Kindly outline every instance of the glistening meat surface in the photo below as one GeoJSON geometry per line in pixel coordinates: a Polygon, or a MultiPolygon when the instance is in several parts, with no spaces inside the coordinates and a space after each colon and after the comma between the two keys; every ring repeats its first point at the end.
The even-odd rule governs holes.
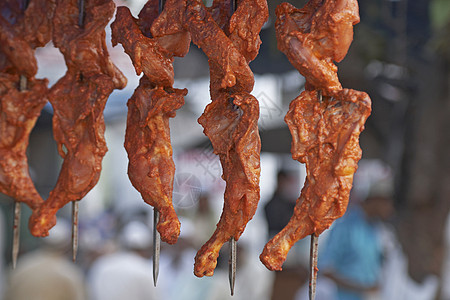
{"type": "Polygon", "coordinates": [[[144,201],[155,208],[160,214],[159,222],[156,227],[163,241],[172,244],[176,242],[180,233],[180,223],[172,203],[173,186],[175,167],[172,156],[172,148],[170,138],[169,118],[175,117],[176,110],[184,104],[184,97],[187,93],[186,89],[173,89],[174,73],[172,64],[174,56],[183,56],[188,52],[190,41],[190,35],[181,27],[180,9],[182,13],[185,1],[167,0],[162,12],[158,17],[158,0],[149,0],[139,14],[139,19],[133,18],[128,8],[119,6],[116,19],[112,25],[113,44],[121,43],[134,64],[137,74],[144,73],[139,85],[128,102],[128,112],[125,145],[129,159],[128,172],[129,178],[133,185],[141,194],[144,201]]]}
{"type": "Polygon", "coordinates": [[[1,14],[0,19],[0,192],[10,196],[16,201],[26,203],[32,210],[37,209],[43,200],[37,191],[30,176],[26,151],[28,146],[30,134],[39,116],[42,109],[47,102],[48,84],[47,79],[37,80],[34,77],[37,71],[37,64],[34,54],[34,48],[43,46],[50,40],[52,28],[51,22],[54,10],[54,1],[47,1],[31,0],[26,7],[23,1],[15,0],[4,0],[0,5],[1,14]]]}
{"type": "Polygon", "coordinates": [[[291,151],[294,159],[306,164],[307,175],[305,183],[295,207],[293,215],[286,227],[267,243],[260,257],[261,261],[271,270],[280,270],[288,252],[295,242],[311,234],[319,235],[331,225],[333,221],[342,216],[346,210],[353,179],[361,153],[359,145],[359,136],[371,111],[371,102],[366,93],[344,89],[336,93],[333,98],[325,98],[320,102],[316,91],[304,91],[301,95],[291,102],[290,107],[285,119],[293,138],[291,151]]]}
{"type": "Polygon", "coordinates": [[[55,216],[58,210],[69,202],[82,199],[95,185],[99,178],[102,160],[107,150],[104,134],[105,127],[103,113],[106,102],[111,92],[116,88],[123,88],[126,84],[126,79],[118,69],[110,61],[105,42],[105,27],[114,13],[115,5],[111,0],[85,0],[85,13],[83,25],[79,26],[79,9],[77,0],[59,0],[57,6],[53,22],[54,28],[53,41],[63,54],[68,69],[65,75],[51,89],[49,99],[54,109],[53,124],[54,137],[57,142],[59,154],[65,158],[56,184],[49,197],[39,209],[32,214],[29,225],[31,233],[37,236],[47,236],[48,232],[56,223],[55,216]]]}
{"type": "Polygon", "coordinates": [[[19,76],[0,74],[0,192],[8,195],[18,201],[27,204],[30,208],[35,209],[41,204],[43,200],[37,191],[30,177],[26,152],[29,141],[29,136],[39,116],[42,109],[47,102],[47,80],[34,80],[28,83],[26,91],[19,91],[17,84],[19,80],[19,76]]]}
{"type": "Polygon", "coordinates": [[[193,41],[201,47],[209,58],[210,74],[210,92],[212,101],[207,107],[198,121],[203,127],[212,144],[215,154],[219,155],[223,171],[222,177],[226,183],[223,211],[213,235],[201,248],[195,257],[194,274],[199,277],[213,275],[220,249],[231,238],[238,240],[249,222],[255,213],[260,196],[259,180],[260,174],[260,139],[258,130],[259,104],[256,98],[249,94],[253,88],[253,75],[247,63],[256,56],[260,46],[259,33],[268,16],[266,1],[237,1],[237,12],[230,12],[231,6],[222,1],[215,1],[209,10],[199,1],[188,1],[187,25],[193,35],[193,41]],[[249,16],[257,16],[250,22],[245,22],[249,16]]]}
{"type": "Polygon", "coordinates": [[[288,3],[282,3],[276,9],[276,32],[279,50],[285,53],[290,62],[306,79],[307,83],[317,89],[330,90],[337,90],[342,88],[337,75],[337,68],[333,61],[340,62],[345,56],[353,38],[353,26],[359,22],[358,4],[356,0],[339,0],[335,1],[327,0],[310,0],[303,8],[299,9],[288,3]]]}
{"type": "Polygon", "coordinates": [[[342,88],[337,75],[337,68],[333,61],[341,61],[345,56],[353,38],[353,25],[359,22],[358,5],[356,0],[311,0],[300,10],[287,3],[280,4],[276,10],[276,30],[279,49],[285,53],[291,63],[306,79],[305,91],[290,104],[290,108],[285,118],[293,138],[291,151],[293,158],[306,165],[307,178],[295,207],[293,215],[288,224],[266,244],[259,258],[269,270],[280,270],[287,255],[294,243],[308,235],[313,234],[317,236],[330,226],[334,220],[341,217],[346,211],[353,180],[353,176],[357,169],[357,164],[361,157],[361,150],[359,146],[359,136],[371,111],[371,101],[366,93],[342,88]]]}

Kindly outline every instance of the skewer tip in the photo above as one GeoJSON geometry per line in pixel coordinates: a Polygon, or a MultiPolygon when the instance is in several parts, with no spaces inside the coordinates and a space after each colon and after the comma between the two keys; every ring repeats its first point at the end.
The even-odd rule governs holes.
{"type": "Polygon", "coordinates": [[[159,221],[160,215],[159,211],[155,208],[154,210],[153,231],[153,278],[154,286],[156,287],[159,271],[160,249],[161,238],[160,240],[160,235],[156,228],[159,221]]]}
{"type": "Polygon", "coordinates": [[[235,285],[236,273],[237,253],[237,244],[235,238],[233,238],[235,237],[231,238],[229,243],[230,245],[230,250],[229,271],[229,279],[231,295],[232,297],[234,294],[235,285]]]}
{"type": "Polygon", "coordinates": [[[318,270],[317,266],[318,262],[318,236],[314,234],[311,235],[310,256],[310,268],[309,289],[309,298],[310,300],[314,300],[316,295],[317,274],[318,270]]]}

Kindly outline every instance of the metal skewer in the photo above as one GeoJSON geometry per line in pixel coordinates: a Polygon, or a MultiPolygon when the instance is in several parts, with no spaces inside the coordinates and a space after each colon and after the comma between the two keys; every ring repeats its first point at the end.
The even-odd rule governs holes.
{"type": "MultiPolygon", "coordinates": [[[[229,264],[229,280],[231,296],[235,295],[234,294],[235,284],[236,272],[237,266],[236,268],[237,254],[237,242],[234,237],[232,237],[229,242],[230,255],[229,264]]],[[[237,8],[237,0],[231,0],[231,11],[230,18],[236,10],[237,8]]]]}
{"type": "MultiPolygon", "coordinates": [[[[72,201],[72,252],[73,256],[72,258],[75,263],[77,255],[78,249],[78,236],[79,232],[78,227],[79,220],[78,216],[79,208],[79,200],[75,200],[77,201],[72,201]]],[[[84,27],[85,9],[85,5],[84,0],[78,0],[78,6],[79,10],[78,19],[78,25],[82,28],[84,27]]]]}
{"type": "MultiPolygon", "coordinates": [[[[156,286],[159,273],[160,254],[161,240],[160,234],[157,230],[157,225],[159,221],[160,217],[160,213],[155,207],[153,210],[154,214],[153,219],[153,280],[155,288],[156,286]]],[[[159,0],[159,2],[158,13],[161,14],[164,8],[165,4],[165,0],[159,0]]]]}
{"type": "Polygon", "coordinates": [[[76,261],[78,246],[78,217],[79,205],[79,201],[72,201],[72,252],[73,256],[72,258],[74,262],[76,261]]]}
{"type": "MultiPolygon", "coordinates": [[[[12,268],[14,269],[16,268],[17,260],[19,252],[20,244],[20,236],[21,214],[21,203],[17,201],[14,201],[14,205],[13,228],[13,233],[12,256],[12,268]]],[[[19,84],[19,91],[25,91],[27,88],[27,79],[24,75],[20,75],[19,84]]]]}
{"type": "Polygon", "coordinates": [[[165,0],[159,0],[159,14],[161,14],[164,8],[165,4],[165,0]]]}
{"type": "Polygon", "coordinates": [[[314,234],[311,235],[310,256],[310,267],[309,288],[309,299],[311,300],[315,300],[316,290],[317,274],[318,270],[317,266],[318,260],[318,239],[319,237],[314,234]]]}
{"type": "Polygon", "coordinates": [[[236,261],[237,248],[237,244],[235,238],[231,238],[229,243],[230,247],[230,251],[229,270],[229,280],[231,293],[232,297],[234,295],[234,291],[236,275],[236,267],[237,259],[236,261]]]}
{"type": "MultiPolygon", "coordinates": [[[[14,205],[13,228],[13,233],[12,256],[12,268],[14,269],[16,268],[17,260],[19,252],[20,244],[20,236],[21,214],[21,203],[17,201],[14,201],[14,205]]],[[[27,88],[27,79],[24,75],[20,75],[19,80],[19,91],[25,91],[27,88]]],[[[28,6],[30,0],[22,0],[22,9],[25,10],[28,6]]]]}
{"type": "Polygon", "coordinates": [[[16,267],[20,244],[20,233],[21,207],[21,203],[15,200],[14,205],[14,209],[13,230],[13,236],[12,257],[12,268],[15,269],[16,267]]]}
{"type": "Polygon", "coordinates": [[[159,268],[160,250],[160,246],[161,242],[160,235],[156,228],[159,221],[160,215],[159,211],[155,208],[154,209],[153,231],[153,278],[155,288],[157,286],[156,285],[159,273],[159,268]]]}
{"type": "MultiPolygon", "coordinates": [[[[311,233],[310,255],[310,260],[309,293],[309,298],[310,300],[314,300],[316,295],[317,274],[318,270],[317,266],[318,262],[318,239],[319,237],[313,233],[312,235],[311,233]]],[[[323,97],[322,92],[323,91],[319,90],[317,92],[317,98],[319,102],[323,102],[323,97]]]]}

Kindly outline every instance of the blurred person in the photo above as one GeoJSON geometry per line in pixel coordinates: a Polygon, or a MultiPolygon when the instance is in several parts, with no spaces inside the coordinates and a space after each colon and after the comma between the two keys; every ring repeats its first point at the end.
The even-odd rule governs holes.
{"type": "Polygon", "coordinates": [[[267,300],[271,299],[271,286],[273,282],[273,274],[269,271],[260,263],[258,253],[251,252],[251,246],[243,234],[237,244],[237,258],[236,279],[234,291],[234,295],[231,297],[229,282],[229,250],[225,249],[221,253],[219,257],[218,265],[213,276],[214,280],[211,285],[206,299],[211,300],[267,300]]]}
{"type": "Polygon", "coordinates": [[[153,285],[152,266],[150,258],[152,243],[151,229],[143,222],[135,221],[131,221],[123,227],[119,235],[119,249],[112,253],[106,254],[98,258],[92,265],[88,273],[89,295],[91,300],[121,300],[125,299],[142,300],[163,299],[158,297],[157,292],[153,285]]]}
{"type": "Polygon", "coordinates": [[[336,300],[352,300],[381,299],[381,288],[380,281],[383,267],[384,249],[384,242],[382,236],[384,229],[382,224],[392,216],[394,211],[392,197],[392,182],[389,169],[378,162],[367,164],[362,162],[355,178],[355,189],[351,195],[351,203],[347,212],[344,216],[335,222],[331,229],[323,250],[319,255],[319,268],[322,274],[334,282],[337,288],[336,300]]]}
{"type": "Polygon", "coordinates": [[[211,286],[212,278],[206,278],[198,279],[193,273],[194,258],[199,246],[196,237],[198,228],[196,223],[189,218],[180,216],[181,230],[177,243],[161,250],[161,254],[160,267],[163,271],[158,280],[158,287],[164,291],[164,300],[192,300],[205,299],[209,300],[208,295],[211,286]]]}
{"type": "Polygon", "coordinates": [[[5,295],[4,300],[68,300],[82,300],[86,299],[86,292],[84,282],[84,276],[82,272],[69,258],[67,254],[70,253],[70,236],[71,234],[69,222],[62,219],[50,230],[49,236],[42,239],[43,244],[42,248],[21,257],[18,262],[16,270],[11,271],[5,295]]]}
{"type": "MultiPolygon", "coordinates": [[[[268,227],[269,239],[282,230],[288,223],[293,214],[296,201],[300,194],[299,179],[298,175],[294,171],[280,170],[277,174],[277,186],[271,198],[264,207],[264,210],[268,227]]],[[[271,300],[289,300],[294,298],[296,292],[307,279],[307,267],[305,263],[306,258],[304,248],[305,244],[304,241],[298,241],[289,253],[283,266],[283,270],[274,272],[275,275],[273,279],[271,294],[271,300]]]]}
{"type": "Polygon", "coordinates": [[[191,234],[191,239],[194,243],[194,247],[199,248],[208,240],[214,231],[216,224],[218,220],[216,215],[211,206],[211,195],[207,193],[201,193],[198,198],[198,202],[196,208],[192,217],[192,224],[195,228],[195,234],[191,234]]]}
{"type": "Polygon", "coordinates": [[[284,170],[280,170],[277,175],[277,186],[275,191],[268,203],[264,206],[264,210],[268,224],[269,238],[272,237],[283,229],[288,223],[293,213],[296,201],[300,194],[300,190],[298,182],[298,178],[293,172],[289,172],[284,170]]]}
{"type": "MultiPolygon", "coordinates": [[[[320,244],[325,247],[319,247],[319,276],[317,284],[316,300],[364,299],[403,300],[430,300],[435,299],[437,287],[437,278],[429,275],[421,284],[414,281],[408,276],[408,263],[394,230],[387,220],[394,213],[392,199],[392,176],[388,167],[379,160],[361,160],[355,177],[353,189],[350,198],[350,206],[346,214],[333,225],[325,241],[320,244]]],[[[308,300],[308,288],[306,284],[297,294],[296,300],[308,300]]]]}

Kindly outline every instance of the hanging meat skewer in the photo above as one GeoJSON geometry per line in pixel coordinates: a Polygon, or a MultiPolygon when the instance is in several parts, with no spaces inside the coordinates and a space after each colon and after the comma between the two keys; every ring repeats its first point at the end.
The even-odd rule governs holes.
{"type": "Polygon", "coordinates": [[[125,144],[129,159],[128,174],[133,185],[141,194],[145,202],[154,207],[154,241],[153,272],[154,284],[156,285],[159,269],[159,252],[160,238],[170,244],[174,244],[177,240],[180,233],[180,224],[172,203],[172,196],[175,167],[172,156],[172,149],[170,139],[169,118],[175,117],[176,110],[184,104],[184,97],[187,93],[187,89],[176,89],[172,87],[174,82],[173,56],[183,57],[187,54],[190,44],[190,35],[183,27],[183,13],[185,9],[185,1],[170,0],[162,2],[155,0],[149,0],[141,11],[138,19],[134,19],[127,7],[119,7],[117,12],[116,19],[112,25],[112,34],[113,45],[121,43],[134,64],[137,74],[144,73],[139,85],[128,102],[128,113],[125,144]]]}
{"type": "Polygon", "coordinates": [[[112,63],[109,58],[105,42],[105,27],[114,13],[115,5],[111,0],[84,0],[84,14],[80,12],[77,0],[58,0],[53,23],[53,42],[60,50],[64,57],[67,67],[67,73],[50,89],[49,98],[54,110],[53,123],[54,136],[58,146],[58,150],[64,160],[56,186],[51,192],[49,197],[31,216],[29,226],[32,233],[37,236],[47,236],[48,232],[56,223],[55,216],[58,210],[68,203],[82,199],[95,185],[99,179],[102,159],[107,150],[104,138],[104,123],[103,110],[110,94],[114,89],[126,87],[126,79],[122,74],[112,63]],[[80,14],[84,19],[83,26],[80,26],[80,14]]]}
{"type": "MultiPolygon", "coordinates": [[[[293,138],[291,153],[294,159],[306,164],[307,176],[303,189],[295,207],[293,216],[285,228],[267,243],[260,257],[265,266],[271,270],[280,270],[290,249],[294,243],[308,235],[312,235],[312,255],[317,255],[317,237],[345,212],[353,179],[361,153],[359,145],[359,136],[371,111],[371,101],[366,93],[342,88],[337,76],[337,68],[333,61],[339,62],[345,57],[353,37],[353,25],[359,22],[358,5],[357,0],[311,0],[304,8],[298,9],[287,3],[280,4],[277,8],[276,30],[279,49],[286,54],[290,61],[306,79],[306,90],[301,95],[291,102],[289,110],[285,118],[293,138]]],[[[314,299],[316,267],[317,260],[312,259],[313,267],[311,273],[310,298],[314,299]]]]}
{"type": "MultiPolygon", "coordinates": [[[[144,72],[139,85],[128,104],[128,114],[125,147],[128,153],[129,163],[128,174],[133,185],[141,194],[145,202],[155,207],[160,213],[160,219],[157,228],[163,241],[172,244],[176,242],[180,232],[180,223],[173,207],[172,200],[173,179],[175,168],[172,157],[172,150],[170,139],[169,117],[175,117],[175,111],[183,105],[187,89],[173,89],[174,75],[172,63],[174,55],[181,56],[186,54],[189,48],[190,36],[184,31],[167,32],[164,36],[161,19],[166,17],[168,11],[176,10],[176,5],[180,5],[184,1],[167,1],[162,15],[156,20],[150,23],[145,15],[152,6],[158,11],[159,1],[150,0],[141,12],[138,18],[147,19],[144,23],[151,28],[141,27],[139,21],[133,18],[127,7],[119,7],[117,12],[116,19],[112,25],[113,39],[113,44],[121,43],[131,58],[138,74],[144,72]],[[151,34],[148,38],[143,32],[151,34]],[[175,53],[172,49],[177,49],[175,53]]],[[[172,20],[177,24],[178,20],[172,20]]]]}
{"type": "MultiPolygon", "coordinates": [[[[228,241],[232,240],[232,254],[235,243],[242,234],[248,221],[253,217],[259,200],[260,150],[260,140],[257,124],[259,116],[259,103],[250,93],[254,83],[253,74],[247,64],[258,54],[260,42],[259,33],[268,16],[267,1],[238,1],[236,11],[230,16],[232,2],[215,1],[209,11],[201,1],[189,0],[187,8],[187,18],[186,22],[194,42],[205,52],[209,59],[211,80],[210,89],[212,102],[206,107],[205,111],[198,121],[204,128],[204,133],[210,138],[215,153],[219,155],[223,170],[222,178],[226,181],[223,212],[213,236],[199,249],[195,259],[194,274],[199,277],[213,275],[220,249],[228,241]]],[[[234,273],[231,269],[231,290],[233,294],[234,273]]]]}
{"type": "Polygon", "coordinates": [[[34,54],[34,49],[43,46],[50,40],[52,27],[51,20],[55,5],[54,1],[39,1],[33,0],[28,3],[21,1],[12,0],[3,2],[0,6],[2,13],[0,17],[0,116],[0,191],[14,198],[14,211],[12,263],[14,269],[19,251],[21,203],[23,202],[32,209],[36,209],[43,201],[30,178],[26,153],[30,134],[42,109],[47,102],[47,80],[38,80],[34,78],[37,71],[37,64],[34,54]]]}

